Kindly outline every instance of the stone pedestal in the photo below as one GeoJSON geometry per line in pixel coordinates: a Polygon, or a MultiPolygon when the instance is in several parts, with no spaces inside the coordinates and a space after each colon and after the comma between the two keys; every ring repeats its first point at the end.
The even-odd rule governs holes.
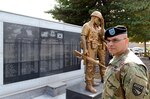
{"type": "Polygon", "coordinates": [[[66,89],[66,99],[101,99],[103,87],[103,84],[101,84],[98,86],[93,87],[96,88],[97,92],[97,93],[94,94],[86,90],[85,89],[85,83],[83,82],[81,83],[80,83],[76,85],[69,87],[66,89]]]}
{"type": "Polygon", "coordinates": [[[62,82],[58,82],[56,83],[55,83],[47,85],[46,90],[46,94],[47,94],[54,97],[63,93],[65,93],[65,92],[67,85],[66,83],[62,82]]]}

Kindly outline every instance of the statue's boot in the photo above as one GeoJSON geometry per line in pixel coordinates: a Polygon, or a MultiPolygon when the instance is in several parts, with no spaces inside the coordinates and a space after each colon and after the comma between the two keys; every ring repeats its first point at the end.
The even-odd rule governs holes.
{"type": "Polygon", "coordinates": [[[96,93],[97,91],[92,85],[92,83],[89,84],[89,82],[86,86],[86,90],[92,92],[92,93],[96,93]]]}

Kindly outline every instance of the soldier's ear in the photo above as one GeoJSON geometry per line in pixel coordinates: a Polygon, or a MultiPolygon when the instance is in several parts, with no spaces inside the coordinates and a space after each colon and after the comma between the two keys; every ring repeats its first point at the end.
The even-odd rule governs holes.
{"type": "Polygon", "coordinates": [[[126,38],[125,41],[127,43],[129,43],[129,38],[126,38]]]}

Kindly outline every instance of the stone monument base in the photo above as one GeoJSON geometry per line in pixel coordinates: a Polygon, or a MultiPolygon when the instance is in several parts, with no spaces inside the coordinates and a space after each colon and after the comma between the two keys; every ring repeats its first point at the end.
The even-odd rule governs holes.
{"type": "Polygon", "coordinates": [[[80,83],[76,85],[69,87],[66,89],[66,99],[101,99],[103,87],[103,85],[101,82],[99,86],[94,86],[95,89],[96,87],[97,93],[95,93],[95,94],[90,92],[86,90],[85,89],[85,85],[87,85],[83,82],[81,83],[80,83]]]}

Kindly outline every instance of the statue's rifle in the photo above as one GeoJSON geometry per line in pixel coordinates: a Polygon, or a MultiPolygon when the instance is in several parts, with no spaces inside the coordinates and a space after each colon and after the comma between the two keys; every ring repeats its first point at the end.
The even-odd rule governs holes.
{"type": "Polygon", "coordinates": [[[106,69],[106,66],[105,66],[94,59],[85,55],[84,55],[80,52],[76,50],[74,50],[74,54],[77,58],[82,59],[80,60],[87,58],[85,59],[95,64],[97,64],[106,69]]]}

